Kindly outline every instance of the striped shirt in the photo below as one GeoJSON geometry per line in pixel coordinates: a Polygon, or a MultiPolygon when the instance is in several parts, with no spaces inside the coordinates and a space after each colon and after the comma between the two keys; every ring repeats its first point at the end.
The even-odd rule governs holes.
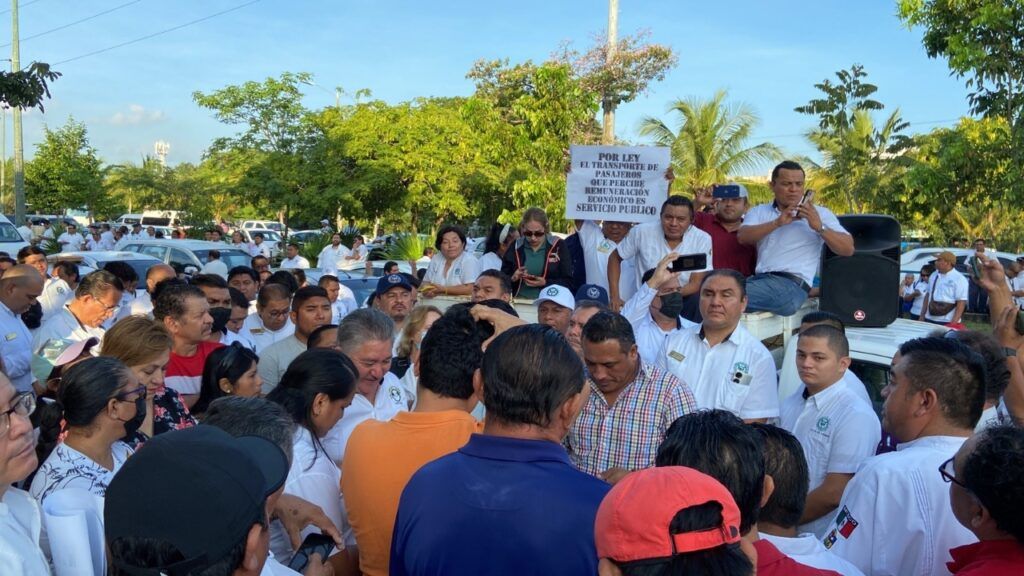
{"type": "Polygon", "coordinates": [[[649,364],[642,363],[635,380],[623,389],[613,405],[609,406],[603,394],[592,379],[587,380],[591,393],[579,416],[572,426],[565,442],[573,464],[582,471],[596,476],[609,469],[617,467],[633,471],[653,466],[658,448],[668,427],[679,417],[696,411],[696,403],[690,389],[672,374],[649,364]]]}
{"type": "Polygon", "coordinates": [[[214,350],[223,346],[218,342],[203,341],[199,343],[196,353],[191,356],[182,356],[171,352],[164,379],[165,385],[182,395],[190,395],[199,394],[201,386],[203,372],[207,356],[214,350]]]}

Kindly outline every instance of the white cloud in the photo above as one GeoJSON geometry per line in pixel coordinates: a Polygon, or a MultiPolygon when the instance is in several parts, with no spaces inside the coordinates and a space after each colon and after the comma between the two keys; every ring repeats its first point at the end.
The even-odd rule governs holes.
{"type": "Polygon", "coordinates": [[[158,110],[149,110],[138,104],[130,104],[127,111],[118,111],[109,118],[110,123],[114,125],[132,125],[151,124],[161,122],[165,117],[164,111],[158,110]]]}

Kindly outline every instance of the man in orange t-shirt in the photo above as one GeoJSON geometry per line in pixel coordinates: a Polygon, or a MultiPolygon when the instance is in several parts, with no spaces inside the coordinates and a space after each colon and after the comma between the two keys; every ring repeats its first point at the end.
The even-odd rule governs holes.
{"type": "Polygon", "coordinates": [[[416,408],[410,412],[400,412],[388,422],[369,420],[357,426],[350,437],[342,464],[341,490],[344,495],[348,516],[357,541],[360,569],[366,576],[386,576],[389,571],[389,559],[393,529],[401,493],[412,476],[422,465],[462,448],[474,432],[481,432],[481,426],[470,414],[481,398],[479,367],[482,359],[482,343],[485,338],[465,306],[455,306],[431,326],[420,345],[420,359],[413,367],[419,380],[416,408]]]}

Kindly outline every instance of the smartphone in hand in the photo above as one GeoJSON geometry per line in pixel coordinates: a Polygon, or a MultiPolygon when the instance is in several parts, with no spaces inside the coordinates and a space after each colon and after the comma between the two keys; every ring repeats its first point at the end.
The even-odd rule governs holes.
{"type": "Polygon", "coordinates": [[[682,272],[704,270],[707,266],[707,254],[703,253],[695,253],[681,256],[675,259],[670,266],[669,270],[672,272],[682,272]]]}
{"type": "Polygon", "coordinates": [[[289,562],[288,567],[292,570],[296,572],[302,573],[308,565],[310,557],[314,554],[319,554],[322,561],[326,562],[331,553],[334,551],[335,545],[334,540],[329,536],[319,533],[310,533],[304,540],[289,562]]]}

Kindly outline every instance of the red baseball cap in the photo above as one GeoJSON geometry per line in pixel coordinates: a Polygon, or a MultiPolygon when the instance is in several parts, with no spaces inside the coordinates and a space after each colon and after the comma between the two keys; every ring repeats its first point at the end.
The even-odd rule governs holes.
{"type": "Polygon", "coordinates": [[[595,519],[595,536],[598,555],[620,563],[672,557],[677,554],[709,549],[725,544],[737,543],[740,539],[740,512],[732,496],[724,486],[712,477],[693,469],[679,466],[651,468],[631,473],[613,487],[601,503],[595,519]],[[718,528],[685,533],[673,534],[670,526],[678,511],[709,502],[718,502],[722,507],[723,522],[718,528]]]}

